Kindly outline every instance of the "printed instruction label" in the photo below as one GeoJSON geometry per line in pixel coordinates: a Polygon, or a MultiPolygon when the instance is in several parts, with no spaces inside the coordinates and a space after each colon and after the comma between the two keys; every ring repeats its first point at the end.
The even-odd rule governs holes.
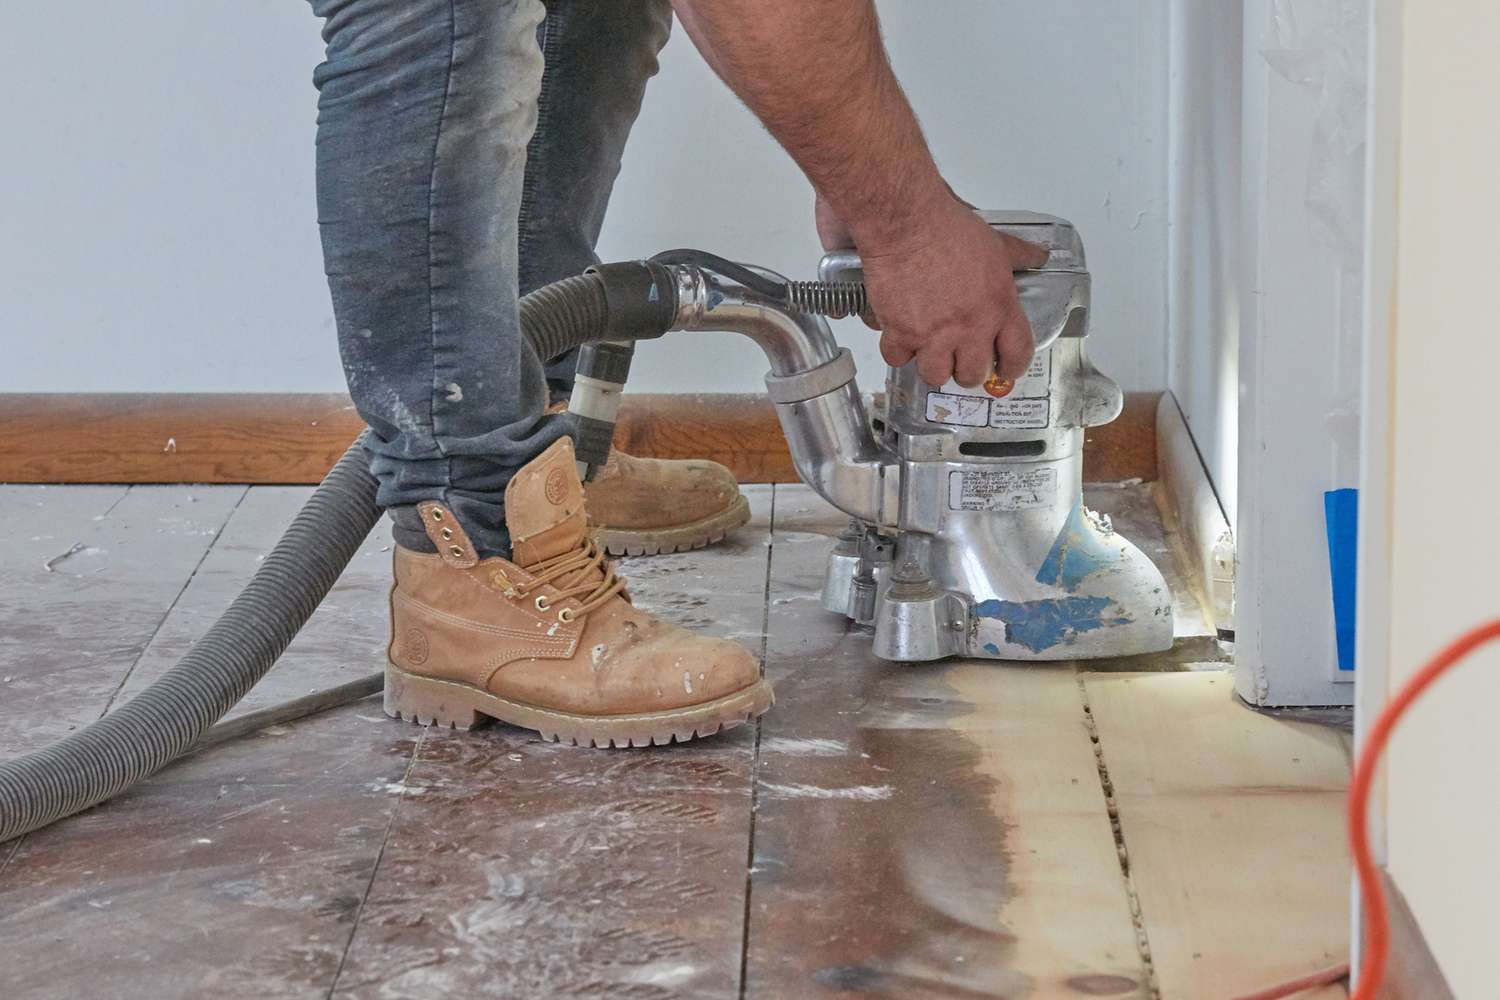
{"type": "Polygon", "coordinates": [[[1001,469],[990,471],[954,471],[950,473],[949,499],[950,509],[968,511],[1015,511],[1055,506],[1057,498],[1057,471],[1053,467],[1021,470],[1001,469]]]}
{"type": "Polygon", "coordinates": [[[1027,370],[1007,396],[993,400],[982,387],[966,388],[951,380],[940,389],[928,392],[925,417],[928,422],[957,426],[988,427],[1000,429],[1034,429],[1047,427],[1050,421],[1051,353],[1050,348],[1034,356],[1027,370]]]}
{"type": "Polygon", "coordinates": [[[1050,419],[1050,398],[1031,399],[1007,397],[993,401],[989,426],[1000,429],[1034,429],[1048,427],[1050,419]]]}

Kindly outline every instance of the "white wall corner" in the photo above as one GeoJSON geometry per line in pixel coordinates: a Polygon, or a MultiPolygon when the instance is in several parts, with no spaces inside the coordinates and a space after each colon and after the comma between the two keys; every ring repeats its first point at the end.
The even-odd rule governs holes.
{"type": "Polygon", "coordinates": [[[1368,0],[1244,0],[1240,317],[1239,500],[1235,523],[1239,555],[1236,614],[1238,688],[1247,700],[1278,706],[1347,705],[1353,701],[1351,676],[1338,670],[1324,506],[1324,492],[1359,484],[1358,435],[1361,335],[1364,312],[1364,166],[1368,0]]]}

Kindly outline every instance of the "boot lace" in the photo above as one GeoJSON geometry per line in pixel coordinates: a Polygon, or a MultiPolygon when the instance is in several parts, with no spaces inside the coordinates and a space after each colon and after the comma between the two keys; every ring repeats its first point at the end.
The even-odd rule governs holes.
{"type": "Polygon", "coordinates": [[[514,586],[517,597],[524,597],[537,588],[552,583],[558,592],[550,599],[544,595],[536,598],[538,610],[546,611],[554,601],[583,597],[577,608],[561,608],[558,613],[559,620],[568,622],[597,608],[625,590],[625,581],[616,575],[613,565],[593,540],[589,538],[584,546],[548,559],[526,569],[533,578],[530,584],[514,586]]]}

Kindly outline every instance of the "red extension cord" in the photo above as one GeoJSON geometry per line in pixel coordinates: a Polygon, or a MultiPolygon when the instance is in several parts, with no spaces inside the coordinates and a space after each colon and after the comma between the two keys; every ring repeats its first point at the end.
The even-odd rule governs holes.
{"type": "MultiPolygon", "coordinates": [[[[1387,703],[1368,732],[1353,773],[1348,800],[1348,822],[1350,847],[1365,909],[1365,951],[1357,987],[1349,1000],[1374,1000],[1384,979],[1389,951],[1389,922],[1387,905],[1378,870],[1371,853],[1368,834],[1368,801],[1376,769],[1390,735],[1409,707],[1444,673],[1478,647],[1500,637],[1500,619],[1481,624],[1460,636],[1425,664],[1387,703]]],[[[1348,963],[1253,994],[1244,995],[1235,1000],[1277,1000],[1342,979],[1350,971],[1348,963]]]]}

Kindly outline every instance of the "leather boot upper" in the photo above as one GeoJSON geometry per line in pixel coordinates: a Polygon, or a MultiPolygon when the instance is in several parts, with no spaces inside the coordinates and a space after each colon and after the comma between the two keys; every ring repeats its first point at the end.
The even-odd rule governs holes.
{"type": "Polygon", "coordinates": [[[506,514],[514,559],[479,559],[461,526],[443,505],[429,501],[418,506],[436,554],[395,547],[390,661],[406,672],[469,684],[506,699],[577,714],[612,715],[663,711],[699,704],[739,691],[759,680],[758,662],[741,646],[725,640],[697,635],[633,607],[612,567],[588,538],[588,520],[570,439],[561,439],[516,474],[506,490],[506,514]]]}
{"type": "Polygon", "coordinates": [[[594,523],[611,529],[644,530],[667,528],[701,521],[721,513],[731,506],[739,495],[738,483],[730,470],[715,462],[704,460],[671,460],[638,458],[615,450],[587,487],[589,510],[594,523]]]}

